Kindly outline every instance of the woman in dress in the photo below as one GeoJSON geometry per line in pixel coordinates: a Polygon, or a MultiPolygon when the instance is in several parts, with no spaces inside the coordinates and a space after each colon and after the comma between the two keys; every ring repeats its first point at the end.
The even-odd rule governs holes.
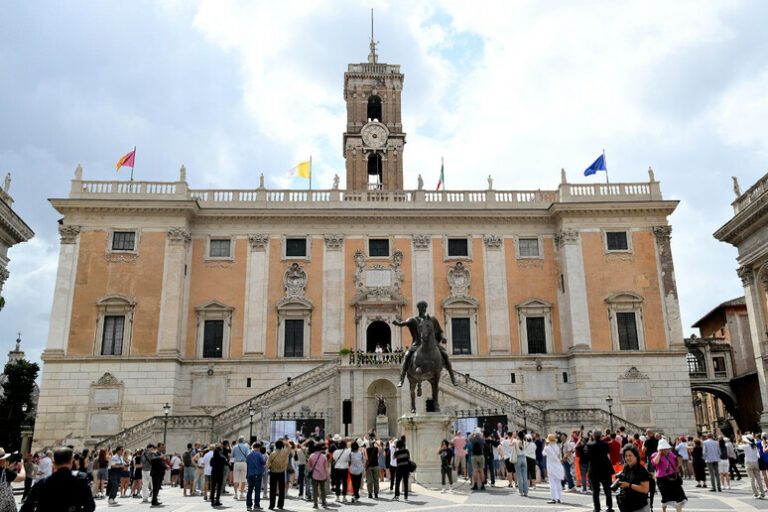
{"type": "Polygon", "coordinates": [[[546,459],[546,468],[550,486],[550,491],[551,499],[547,503],[552,504],[561,502],[562,490],[562,481],[565,479],[564,468],[561,461],[560,448],[557,443],[557,437],[553,434],[549,434],[546,440],[546,445],[543,450],[543,455],[546,459]]]}
{"type": "Polygon", "coordinates": [[[706,463],[703,454],[703,447],[701,439],[695,438],[693,442],[692,457],[691,455],[694,472],[694,477],[697,482],[696,487],[700,487],[707,488],[706,479],[706,463]]]}
{"type": "Polygon", "coordinates": [[[142,486],[142,462],[143,448],[136,451],[134,458],[134,472],[133,470],[134,477],[132,485],[131,494],[134,497],[140,497],[140,493],[142,486]]]}
{"type": "Polygon", "coordinates": [[[389,456],[388,443],[384,442],[380,442],[378,438],[376,442],[378,446],[378,458],[379,476],[380,482],[384,482],[388,475],[388,469],[389,464],[387,463],[389,456]]]}
{"type": "Polygon", "coordinates": [[[677,457],[673,452],[671,446],[667,440],[662,438],[658,445],[657,452],[652,456],[652,461],[656,470],[656,475],[657,485],[661,494],[662,511],[665,512],[668,506],[674,506],[677,512],[681,512],[683,504],[687,503],[687,498],[683,489],[682,483],[682,479],[677,472],[677,457]]]}

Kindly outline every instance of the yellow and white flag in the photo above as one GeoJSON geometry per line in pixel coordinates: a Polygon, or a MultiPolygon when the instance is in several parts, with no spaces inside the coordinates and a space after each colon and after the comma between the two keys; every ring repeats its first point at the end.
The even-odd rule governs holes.
{"type": "Polygon", "coordinates": [[[310,178],[311,166],[311,161],[307,161],[299,164],[287,172],[287,177],[292,178],[297,177],[310,178]]]}

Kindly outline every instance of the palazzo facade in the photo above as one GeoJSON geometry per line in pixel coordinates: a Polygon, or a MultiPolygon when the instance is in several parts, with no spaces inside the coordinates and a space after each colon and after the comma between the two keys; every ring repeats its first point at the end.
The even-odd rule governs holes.
{"type": "Polygon", "coordinates": [[[396,350],[410,345],[410,334],[391,323],[415,314],[417,301],[425,300],[446,331],[447,349],[460,376],[457,387],[443,377],[441,405],[459,416],[504,415],[511,423],[549,429],[609,423],[608,394],[617,423],[676,432],[693,430],[694,420],[667,220],[678,201],[664,199],[651,171],[646,183],[572,184],[563,176],[557,188],[536,191],[494,190],[491,179],[484,190],[436,191],[403,188],[402,165],[406,137],[400,119],[403,78],[398,66],[381,64],[373,51],[365,64],[350,64],[343,85],[349,115],[344,137],[347,188],[324,190],[271,190],[262,186],[253,190],[198,190],[189,188],[184,167],[177,182],[87,181],[78,166],[68,197],[50,200],[61,216],[61,250],[34,439],[36,448],[53,444],[140,443],[159,433],[167,420],[170,449],[177,449],[190,440],[249,433],[269,437],[278,421],[320,420],[326,431],[360,434],[376,426],[377,399],[385,400],[389,432],[397,430],[397,417],[406,412],[407,394],[396,388],[400,354],[371,355],[378,347],[396,350]],[[165,403],[172,407],[169,417],[162,417],[165,403]],[[352,411],[348,419],[342,414],[345,402],[352,411]]]}

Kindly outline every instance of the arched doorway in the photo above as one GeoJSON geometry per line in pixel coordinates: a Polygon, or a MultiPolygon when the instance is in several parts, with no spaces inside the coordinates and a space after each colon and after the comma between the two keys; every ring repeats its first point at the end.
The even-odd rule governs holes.
{"type": "Polygon", "coordinates": [[[391,346],[391,330],[388,324],[382,321],[373,321],[368,327],[366,331],[366,352],[370,353],[374,353],[378,344],[382,350],[386,351],[387,345],[391,346]]]}
{"type": "MultiPolygon", "coordinates": [[[[399,393],[393,382],[386,379],[378,379],[369,384],[365,397],[366,401],[364,423],[367,429],[377,427],[376,422],[378,407],[378,398],[383,399],[386,407],[386,415],[388,419],[388,437],[397,432],[398,427],[397,420],[400,416],[399,393]]],[[[377,431],[380,435],[385,433],[378,430],[377,431]]]]}

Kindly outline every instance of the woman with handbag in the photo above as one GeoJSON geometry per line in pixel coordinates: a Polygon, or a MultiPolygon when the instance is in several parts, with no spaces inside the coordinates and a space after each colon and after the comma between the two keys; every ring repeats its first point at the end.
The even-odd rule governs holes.
{"type": "Polygon", "coordinates": [[[352,504],[360,500],[360,488],[361,486],[363,473],[365,469],[365,458],[362,450],[360,450],[360,444],[356,441],[351,444],[349,471],[353,490],[352,504]]]}
{"type": "Polygon", "coordinates": [[[528,481],[528,462],[524,452],[527,445],[525,441],[525,431],[521,431],[517,433],[517,439],[513,439],[510,461],[514,458],[515,471],[518,476],[518,488],[520,496],[527,497],[529,492],[528,481]]]}
{"type": "Polygon", "coordinates": [[[350,449],[347,447],[346,440],[336,441],[336,449],[333,453],[332,460],[332,470],[336,484],[335,488],[336,502],[340,501],[347,502],[348,482],[348,476],[350,461],[350,449]]]}
{"type": "Polygon", "coordinates": [[[661,494],[662,511],[665,512],[668,506],[674,506],[677,512],[681,512],[683,504],[687,503],[687,498],[683,489],[682,480],[677,471],[677,462],[675,454],[671,450],[671,446],[667,440],[663,438],[658,445],[657,452],[652,456],[652,461],[656,470],[657,485],[661,494]]]}
{"type": "Polygon", "coordinates": [[[620,510],[623,512],[650,512],[650,507],[648,499],[648,495],[650,488],[650,475],[646,469],[640,464],[640,452],[634,444],[628,443],[622,448],[622,454],[625,464],[621,472],[617,477],[620,489],[620,493],[617,498],[620,510]]]}

